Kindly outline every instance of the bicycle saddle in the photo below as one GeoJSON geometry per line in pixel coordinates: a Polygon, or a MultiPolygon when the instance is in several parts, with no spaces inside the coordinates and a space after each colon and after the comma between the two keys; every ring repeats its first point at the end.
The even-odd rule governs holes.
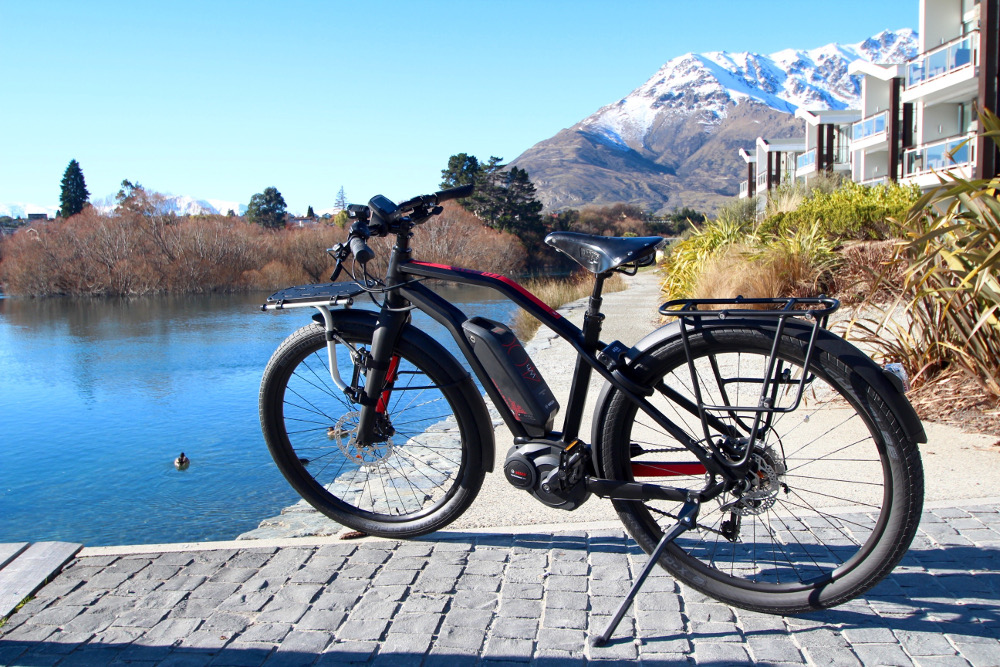
{"type": "Polygon", "coordinates": [[[642,266],[651,262],[652,256],[657,246],[664,240],[660,237],[609,237],[562,231],[549,233],[545,238],[545,243],[564,253],[589,271],[596,273],[604,273],[625,264],[635,262],[642,266]]]}

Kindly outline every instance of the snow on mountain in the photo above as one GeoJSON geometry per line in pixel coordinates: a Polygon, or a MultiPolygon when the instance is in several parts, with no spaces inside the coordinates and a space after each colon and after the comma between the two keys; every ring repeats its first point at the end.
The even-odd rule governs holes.
{"type": "Polygon", "coordinates": [[[712,52],[700,54],[689,53],[670,60],[650,79],[622,100],[604,107],[579,123],[578,128],[597,135],[610,144],[624,149],[641,143],[664,115],[684,115],[701,114],[707,129],[726,116],[732,105],[753,101],[786,113],[793,113],[799,107],[814,109],[847,109],[860,103],[860,80],[846,71],[851,62],[861,59],[879,63],[901,63],[915,56],[918,48],[917,35],[911,28],[894,31],[884,31],[860,43],[844,45],[834,43],[808,50],[787,49],[771,54],[712,52]]]}
{"type": "Polygon", "coordinates": [[[57,207],[48,207],[25,203],[11,203],[7,204],[0,204],[0,216],[6,216],[14,218],[24,218],[29,214],[45,213],[50,217],[54,217],[59,208],[57,207]]]}

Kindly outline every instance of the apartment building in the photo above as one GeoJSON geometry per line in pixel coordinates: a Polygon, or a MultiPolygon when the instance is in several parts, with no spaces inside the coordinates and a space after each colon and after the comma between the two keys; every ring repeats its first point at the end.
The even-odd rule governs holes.
{"type": "Polygon", "coordinates": [[[920,55],[905,65],[905,84],[900,96],[903,105],[912,104],[912,142],[904,142],[899,179],[901,183],[930,187],[940,183],[935,171],[947,170],[962,178],[994,176],[997,163],[992,146],[977,140],[977,110],[982,107],[997,111],[996,81],[997,49],[997,0],[920,0],[920,55]]]}
{"type": "Polygon", "coordinates": [[[743,198],[764,193],[783,183],[794,180],[797,157],[805,152],[805,142],[804,138],[777,139],[767,140],[758,136],[753,153],[740,148],[739,154],[747,165],[747,179],[740,184],[739,198],[743,198]]]}
{"type": "Polygon", "coordinates": [[[905,65],[879,65],[857,60],[849,69],[849,73],[861,76],[862,91],[861,118],[853,124],[850,139],[851,165],[851,179],[862,184],[871,185],[898,180],[900,162],[903,147],[912,145],[913,122],[912,104],[901,105],[900,97],[904,82],[905,65]]]}
{"type": "Polygon", "coordinates": [[[851,171],[850,150],[850,139],[852,126],[861,116],[861,112],[856,110],[832,110],[810,111],[799,108],[794,115],[805,122],[805,151],[796,158],[795,179],[807,183],[815,179],[817,175],[825,173],[843,173],[849,176],[851,171]]]}
{"type": "MultiPolygon", "coordinates": [[[[1000,154],[992,140],[978,133],[978,111],[985,108],[1000,114],[998,71],[1000,67],[1000,0],[919,0],[919,55],[903,65],[881,65],[858,61],[848,71],[862,76],[862,102],[858,111],[797,111],[796,116],[805,120],[805,149],[797,158],[793,177],[806,182],[822,171],[846,173],[856,182],[872,185],[890,180],[929,188],[941,183],[938,174],[946,170],[961,178],[989,178],[1000,174],[1000,154]]],[[[753,194],[746,183],[741,186],[740,197],[753,194]]],[[[758,173],[756,192],[764,192],[758,173]]]]}

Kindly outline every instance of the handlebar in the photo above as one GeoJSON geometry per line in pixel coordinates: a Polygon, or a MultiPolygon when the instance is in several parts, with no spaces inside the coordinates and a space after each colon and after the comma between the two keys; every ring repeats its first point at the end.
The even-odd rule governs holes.
{"type": "Polygon", "coordinates": [[[349,239],[349,247],[356,260],[363,265],[374,258],[374,253],[366,243],[365,240],[357,236],[351,236],[349,239]]]}
{"type": "MultiPolygon", "coordinates": [[[[420,195],[396,205],[381,195],[372,198],[367,205],[350,205],[347,209],[348,217],[354,221],[348,237],[347,248],[357,261],[363,265],[374,258],[374,253],[366,242],[373,232],[380,237],[394,230],[392,225],[408,218],[409,213],[418,213],[410,222],[417,224],[442,211],[439,204],[445,201],[463,198],[472,194],[475,185],[470,184],[444,190],[428,195],[420,195]],[[373,229],[369,229],[368,221],[373,219],[373,229]]],[[[338,263],[348,256],[341,250],[333,255],[343,254],[343,258],[338,258],[338,263]]]]}
{"type": "Polygon", "coordinates": [[[431,195],[422,195],[403,202],[398,205],[398,209],[405,212],[410,211],[420,206],[433,206],[448,200],[459,199],[471,195],[474,189],[474,185],[470,184],[455,188],[439,191],[431,195]]]}

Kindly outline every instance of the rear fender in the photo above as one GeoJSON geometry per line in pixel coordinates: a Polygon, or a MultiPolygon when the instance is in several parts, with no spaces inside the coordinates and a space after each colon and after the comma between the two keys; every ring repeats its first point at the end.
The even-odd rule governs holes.
{"type": "MultiPolygon", "coordinates": [[[[442,365],[448,376],[449,381],[457,384],[460,391],[466,397],[473,415],[481,448],[482,469],[486,472],[492,472],[495,459],[495,445],[493,423],[481,394],[472,378],[451,353],[432,337],[408,322],[401,330],[400,335],[406,337],[432,356],[442,365]]],[[[349,323],[374,329],[378,322],[378,312],[359,309],[340,309],[331,311],[335,330],[339,324],[345,325],[349,323]]],[[[317,313],[311,318],[321,326],[324,326],[322,314],[317,313]]]]}
{"type": "MultiPolygon", "coordinates": [[[[902,427],[906,437],[915,442],[926,443],[927,437],[919,418],[903,392],[896,377],[879,366],[863,352],[846,340],[824,329],[820,329],[817,334],[815,345],[821,350],[841,360],[884,399],[889,409],[902,427]]],[[[681,335],[679,322],[674,321],[655,330],[640,340],[627,354],[630,368],[641,363],[647,354],[681,335]]],[[[775,334],[778,324],[777,320],[746,318],[728,318],[724,320],[704,321],[688,329],[733,328],[737,326],[758,330],[771,335],[775,334]]],[[[598,395],[592,425],[592,442],[597,443],[600,431],[606,419],[613,388],[607,381],[598,395]]],[[[812,325],[796,319],[788,319],[784,326],[784,334],[808,342],[813,329],[812,325]]],[[[600,460],[600,452],[594,451],[598,471],[604,472],[600,460]]],[[[855,387],[859,395],[864,395],[864,387],[855,387]]]]}

